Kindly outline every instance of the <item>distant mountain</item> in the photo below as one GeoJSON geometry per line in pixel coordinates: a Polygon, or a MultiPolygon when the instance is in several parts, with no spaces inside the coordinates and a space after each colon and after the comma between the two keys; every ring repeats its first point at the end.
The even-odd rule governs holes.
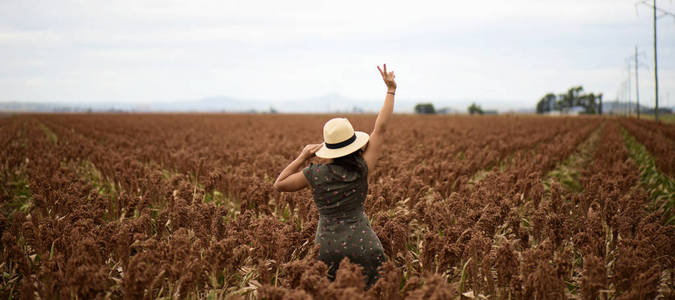
{"type": "Polygon", "coordinates": [[[290,113],[315,113],[336,112],[373,111],[380,108],[373,103],[351,99],[335,94],[330,94],[322,96],[306,99],[289,100],[276,102],[269,102],[257,100],[240,100],[227,97],[209,97],[194,101],[152,104],[149,110],[156,111],[185,111],[208,112],[220,111],[233,112],[252,112],[250,111],[264,112],[272,110],[279,112],[290,113]]]}
{"type": "MultiPolygon", "coordinates": [[[[348,98],[338,94],[328,94],[326,95],[307,99],[303,99],[284,101],[272,105],[280,112],[321,113],[335,112],[350,113],[378,113],[382,106],[384,100],[384,96],[380,99],[356,99],[348,98]]],[[[396,99],[395,112],[400,113],[412,113],[415,105],[420,102],[425,102],[418,100],[417,101],[406,99],[396,99]]]]}
{"type": "Polygon", "coordinates": [[[72,111],[72,107],[62,104],[39,103],[37,102],[2,102],[0,105],[0,111],[6,111],[29,112],[55,112],[72,111]]]}
{"type": "Polygon", "coordinates": [[[252,101],[245,101],[224,97],[210,97],[192,101],[180,101],[160,103],[147,103],[101,102],[94,102],[85,104],[79,103],[63,102],[51,103],[29,102],[0,102],[0,111],[33,112],[108,112],[112,111],[135,112],[235,112],[258,111],[269,110],[270,106],[268,104],[252,101]]]}
{"type": "Polygon", "coordinates": [[[137,105],[120,103],[113,103],[109,104],[103,103],[81,104],[64,102],[49,103],[41,102],[0,102],[0,111],[19,112],[95,112],[112,111],[116,112],[121,111],[134,111],[137,105]]]}
{"type": "Polygon", "coordinates": [[[256,111],[269,109],[269,106],[255,101],[246,101],[225,97],[220,96],[216,97],[208,97],[193,101],[184,101],[164,103],[154,103],[148,105],[147,110],[151,111],[166,112],[240,112],[256,110],[256,111]]]}
{"type": "MultiPolygon", "coordinates": [[[[287,113],[316,113],[339,112],[378,112],[383,101],[351,99],[337,94],[329,94],[322,96],[305,99],[278,101],[244,100],[221,96],[209,97],[188,101],[178,101],[158,103],[152,103],[96,102],[86,104],[69,102],[44,103],[36,102],[0,102],[0,111],[33,112],[105,112],[114,111],[137,112],[267,112],[272,110],[287,113]]],[[[414,105],[412,102],[397,100],[396,110],[400,112],[411,112],[414,105]]]]}
{"type": "MultiPolygon", "coordinates": [[[[632,113],[635,114],[637,110],[637,106],[635,102],[630,103],[626,102],[614,101],[603,102],[603,114],[625,114],[629,111],[629,106],[632,113]]],[[[640,105],[640,111],[646,113],[650,112],[653,113],[654,111],[654,106],[650,107],[642,105],[640,105]]],[[[675,111],[675,107],[659,107],[659,111],[664,111],[666,110],[675,111]]]]}
{"type": "MultiPolygon", "coordinates": [[[[31,112],[265,112],[274,111],[284,113],[378,113],[384,99],[356,99],[348,98],[338,94],[328,94],[322,96],[303,99],[294,99],[282,101],[247,100],[221,96],[209,97],[193,100],[147,103],[111,102],[93,102],[89,103],[61,102],[50,103],[42,102],[0,102],[0,111],[31,112]]],[[[466,113],[466,107],[474,100],[436,101],[431,101],[423,99],[412,100],[406,99],[396,99],[395,111],[399,113],[412,113],[415,105],[421,102],[431,102],[439,109],[446,113],[466,113]]],[[[484,107],[489,110],[488,104],[502,112],[530,113],[530,110],[508,108],[506,101],[483,101],[484,107]]]]}

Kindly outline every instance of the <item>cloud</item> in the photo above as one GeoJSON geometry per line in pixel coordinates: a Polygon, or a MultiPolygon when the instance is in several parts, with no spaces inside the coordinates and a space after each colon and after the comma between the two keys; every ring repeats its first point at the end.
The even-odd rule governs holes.
{"type": "MultiPolygon", "coordinates": [[[[636,43],[646,50],[645,61],[649,61],[650,29],[648,10],[635,8],[633,1],[531,1],[509,1],[106,1],[0,1],[0,87],[3,91],[0,101],[52,101],[56,100],[154,102],[190,99],[219,95],[245,99],[284,101],[337,93],[351,98],[381,100],[382,85],[373,66],[386,61],[396,70],[400,85],[399,97],[412,100],[423,99],[459,103],[468,99],[491,101],[500,105],[530,106],[548,91],[560,92],[572,85],[583,84],[590,91],[605,92],[608,97],[615,97],[617,88],[624,79],[624,62],[636,43]]],[[[664,92],[674,91],[675,29],[664,21],[660,34],[661,79],[664,92]]]]}

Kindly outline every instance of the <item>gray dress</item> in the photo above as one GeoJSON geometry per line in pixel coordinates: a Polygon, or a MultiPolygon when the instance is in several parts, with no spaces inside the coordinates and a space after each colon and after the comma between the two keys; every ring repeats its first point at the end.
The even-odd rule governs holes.
{"type": "Polygon", "coordinates": [[[303,169],[303,173],[312,186],[314,200],[320,215],[314,243],[320,244],[319,259],[329,266],[329,276],[333,279],[340,262],[344,257],[348,257],[350,261],[363,266],[368,288],[379,279],[377,269],[385,260],[383,249],[379,239],[371,227],[363,206],[368,190],[367,176],[368,168],[362,157],[358,156],[357,160],[364,170],[361,174],[347,170],[341,166],[330,164],[313,164],[303,169]]]}

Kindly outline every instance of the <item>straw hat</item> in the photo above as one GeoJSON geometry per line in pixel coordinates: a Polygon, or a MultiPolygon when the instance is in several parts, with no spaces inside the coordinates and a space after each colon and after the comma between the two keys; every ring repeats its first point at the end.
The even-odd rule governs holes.
{"type": "Polygon", "coordinates": [[[323,146],[314,154],[319,157],[328,159],[340,157],[348,155],[356,151],[366,145],[369,139],[369,135],[365,132],[357,131],[355,132],[350,122],[345,118],[334,118],[325,123],[323,131],[324,139],[323,146]]]}

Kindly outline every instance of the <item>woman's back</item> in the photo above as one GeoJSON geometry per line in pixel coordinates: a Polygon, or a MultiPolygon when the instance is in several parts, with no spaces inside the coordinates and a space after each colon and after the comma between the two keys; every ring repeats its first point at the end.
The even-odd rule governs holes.
{"type": "Polygon", "coordinates": [[[275,189],[284,192],[293,192],[311,186],[320,216],[314,243],[320,244],[319,259],[329,265],[329,275],[333,278],[341,261],[346,257],[364,267],[369,287],[378,279],[377,269],[385,259],[383,249],[379,239],[372,229],[363,207],[368,189],[367,177],[369,169],[373,169],[382,150],[387,129],[387,124],[393,112],[396,84],[393,72],[388,72],[385,64],[383,70],[377,67],[387,87],[387,92],[384,103],[377,117],[371,134],[355,130],[346,118],[333,118],[324,125],[324,142],[320,144],[307,144],[298,157],[282,170],[274,184],[275,189]],[[303,166],[315,155],[321,158],[334,160],[329,164],[313,164],[303,169],[303,166]]]}
{"type": "Polygon", "coordinates": [[[362,157],[359,155],[354,158],[362,170],[350,170],[346,167],[332,163],[330,164],[312,164],[303,170],[303,172],[310,183],[313,190],[314,199],[321,216],[327,217],[332,215],[332,217],[347,213],[352,213],[358,210],[363,210],[363,205],[368,190],[367,177],[368,169],[362,157]]]}
{"type": "Polygon", "coordinates": [[[372,229],[363,208],[368,189],[367,178],[367,166],[361,155],[354,156],[362,171],[350,170],[346,167],[334,164],[312,164],[302,171],[312,186],[314,199],[320,214],[319,221],[315,238],[315,243],[320,244],[319,260],[325,262],[329,267],[329,276],[334,276],[337,268],[344,257],[363,266],[365,274],[368,278],[368,287],[377,280],[377,269],[384,260],[383,248],[378,238],[372,229]]]}

